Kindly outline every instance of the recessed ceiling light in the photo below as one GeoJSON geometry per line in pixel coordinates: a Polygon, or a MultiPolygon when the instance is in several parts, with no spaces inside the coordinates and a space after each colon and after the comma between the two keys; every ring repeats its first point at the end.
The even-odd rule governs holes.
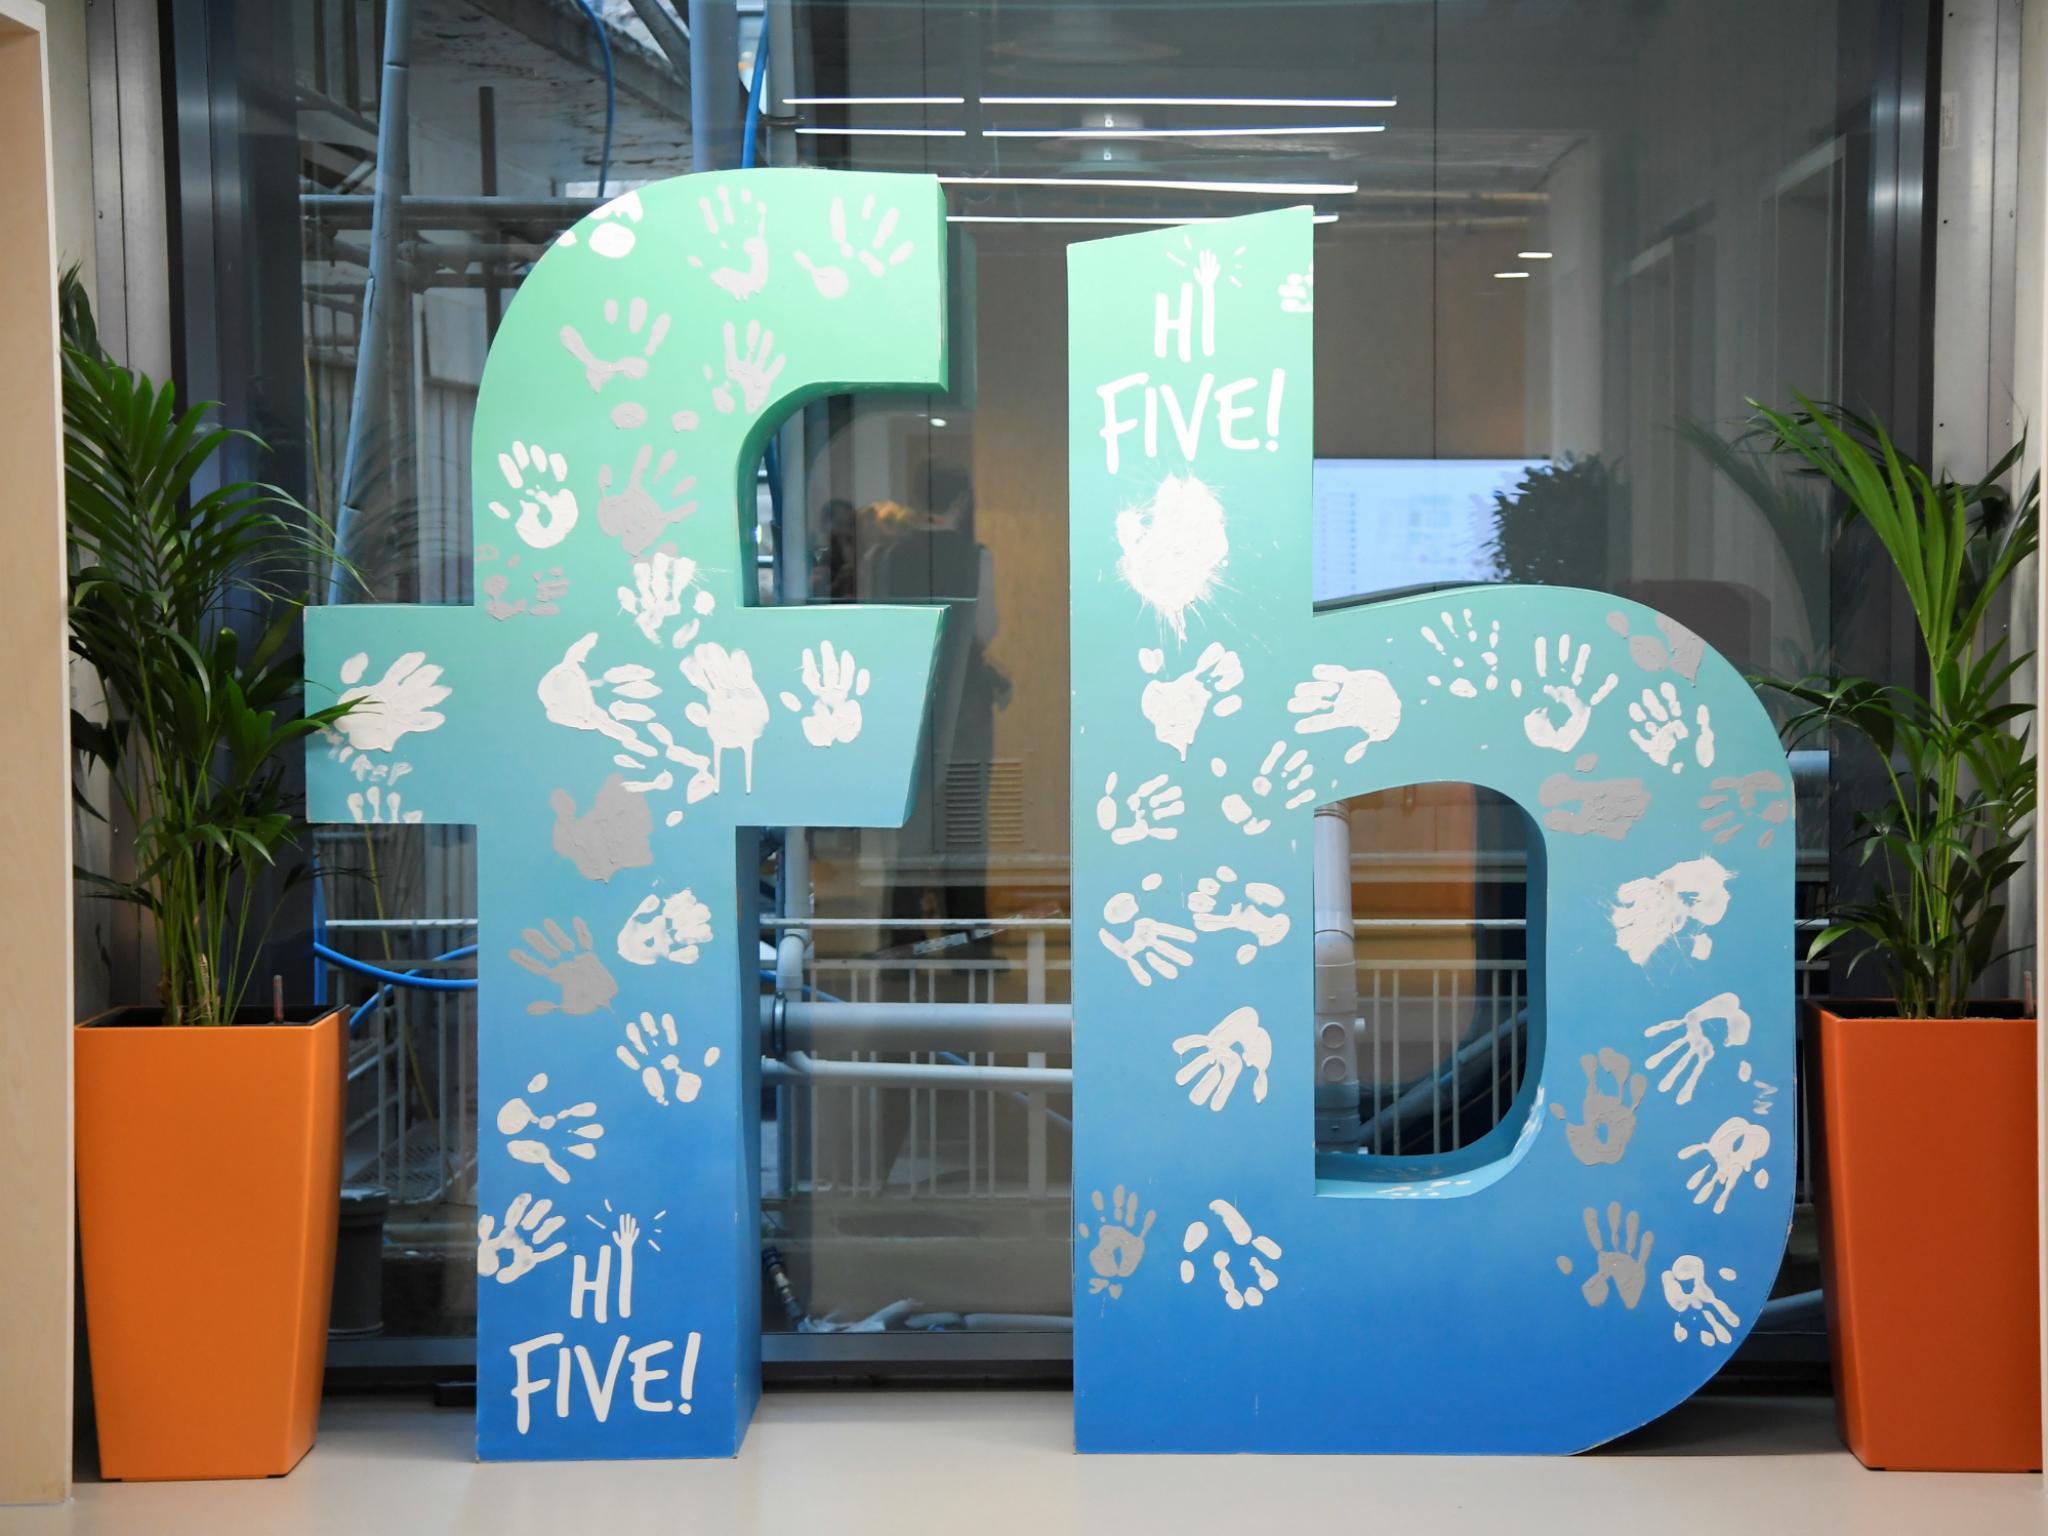
{"type": "Polygon", "coordinates": [[[930,418],[930,425],[936,428],[943,428],[948,425],[947,420],[941,417],[934,416],[930,418]]]}

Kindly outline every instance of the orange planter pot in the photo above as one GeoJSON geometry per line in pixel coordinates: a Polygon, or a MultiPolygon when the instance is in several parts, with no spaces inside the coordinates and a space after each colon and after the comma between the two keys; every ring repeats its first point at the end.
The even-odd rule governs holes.
{"type": "Polygon", "coordinates": [[[2028,1017],[1921,1021],[1849,1016],[1822,1009],[1816,1011],[1821,1122],[1814,1149],[1823,1262],[1839,1422],[1845,1442],[1866,1466],[1899,1470],[2026,1471],[2042,1466],[2038,1303],[2035,1021],[2028,1017]]]}
{"type": "Polygon", "coordinates": [[[86,1313],[103,1476],[118,1479],[273,1477],[291,1470],[314,1442],[324,1363],[337,1224],[344,1031],[338,1010],[309,1023],[202,1028],[162,1028],[146,1010],[131,1010],[78,1026],[75,1039],[77,1182],[86,1313]]]}

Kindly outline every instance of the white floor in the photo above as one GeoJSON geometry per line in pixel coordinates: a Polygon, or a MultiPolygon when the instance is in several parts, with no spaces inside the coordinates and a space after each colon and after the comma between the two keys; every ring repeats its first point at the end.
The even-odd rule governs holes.
{"type": "Polygon", "coordinates": [[[0,1536],[305,1536],[474,1532],[481,1536],[790,1533],[1131,1533],[1315,1536],[1334,1531],[1595,1536],[1763,1536],[1778,1533],[1939,1536],[2048,1531],[2041,1476],[1935,1476],[1865,1472],[1838,1444],[1824,1399],[1701,1399],[1603,1453],[1572,1459],[1078,1457],[1071,1452],[1070,1397],[1061,1391],[771,1391],[737,1461],[479,1466],[470,1461],[469,1415],[398,1398],[330,1402],[317,1448],[289,1478],[252,1484],[81,1485],[68,1507],[0,1509],[0,1536]]]}

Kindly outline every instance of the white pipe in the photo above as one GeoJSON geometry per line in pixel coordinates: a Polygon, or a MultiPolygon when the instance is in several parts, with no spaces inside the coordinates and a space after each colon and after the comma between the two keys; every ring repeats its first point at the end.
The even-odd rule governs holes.
{"type": "Polygon", "coordinates": [[[763,1072],[767,1077],[829,1083],[838,1082],[870,1086],[1025,1089],[1067,1093],[1072,1091],[1072,1069],[909,1063],[820,1060],[803,1051],[789,1050],[783,1059],[763,1058],[763,1072]]]}
{"type": "Polygon", "coordinates": [[[763,1033],[787,1049],[951,1050],[955,1049],[1066,1052],[1072,1048],[1072,1009],[1062,1004],[872,1003],[813,1002],[786,996],[761,998],[763,1033]]]}
{"type": "Polygon", "coordinates": [[[1357,962],[1351,876],[1350,811],[1342,804],[1318,805],[1314,819],[1314,947],[1316,1022],[1315,1116],[1317,1145],[1357,1148],[1360,1135],[1360,1079],[1356,1033],[1358,1017],[1357,962]]]}

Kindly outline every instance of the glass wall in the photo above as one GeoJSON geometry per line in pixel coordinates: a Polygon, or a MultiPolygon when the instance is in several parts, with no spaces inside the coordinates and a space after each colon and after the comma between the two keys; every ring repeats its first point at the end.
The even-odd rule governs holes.
{"type": "MultiPolygon", "coordinates": [[[[757,162],[939,174],[951,208],[954,382],[944,395],[829,399],[790,421],[759,501],[762,600],[936,602],[952,607],[919,797],[904,829],[773,834],[764,843],[764,968],[786,934],[781,992],[808,1001],[1060,1005],[1069,997],[1069,813],[1104,789],[1067,780],[1065,248],[1075,240],[1308,202],[1318,215],[1315,269],[1300,280],[1317,335],[1316,598],[1333,604],[1432,585],[1528,579],[1619,591],[1677,616],[1746,669],[1801,670],[1830,649],[1856,581],[1825,540],[1819,506],[1748,457],[1737,438],[1746,398],[1832,397],[1885,411],[1909,441],[1921,426],[1916,358],[1851,326],[1873,313],[1921,324],[1904,205],[1918,206],[1920,167],[1899,126],[1901,9],[1868,0],[1559,0],[1234,5],[777,2],[742,8],[731,73],[705,91],[626,0],[602,4],[604,42],[573,0],[419,0],[409,8],[410,94],[400,121],[378,66],[391,0],[295,0],[275,7],[183,0],[277,69],[242,68],[245,101],[289,77],[293,98],[244,128],[293,150],[239,162],[252,204],[298,209],[294,250],[273,226],[245,237],[254,310],[297,315],[295,378],[278,344],[207,317],[187,342],[219,348],[221,376],[258,363],[274,432],[315,507],[347,518],[349,550],[379,601],[545,602],[549,573],[470,543],[469,424],[489,339],[530,264],[595,198],[726,154],[757,49],[767,48],[757,162]],[[373,258],[400,322],[366,339],[361,318],[373,258]],[[372,257],[377,200],[390,195],[389,249],[372,257]]],[[[773,1074],[761,1109],[770,1327],[800,1332],[772,1358],[932,1359],[972,1332],[980,1361],[1057,1358],[1069,1298],[1068,1101],[1062,1093],[889,1083],[824,1087],[773,1074]]],[[[1466,786],[1438,784],[1348,806],[1357,1047],[1374,1065],[1359,1109],[1317,1129],[1332,1156],[1475,1140],[1519,1073],[1525,832],[1517,813],[1466,786]]],[[[365,1012],[357,1035],[349,1179],[389,1189],[384,1326],[388,1336],[463,1335],[474,1317],[475,1009],[461,994],[401,994],[365,1012]]],[[[470,942],[476,888],[468,832],[383,825],[321,832],[329,940],[381,964],[426,964],[470,942]]],[[[1065,1066],[1064,1034],[983,1016],[932,1050],[842,1031],[822,1053],[901,1067],[1065,1066]]],[[[1825,879],[1827,762],[1799,767],[1802,856],[1825,879]]]]}

